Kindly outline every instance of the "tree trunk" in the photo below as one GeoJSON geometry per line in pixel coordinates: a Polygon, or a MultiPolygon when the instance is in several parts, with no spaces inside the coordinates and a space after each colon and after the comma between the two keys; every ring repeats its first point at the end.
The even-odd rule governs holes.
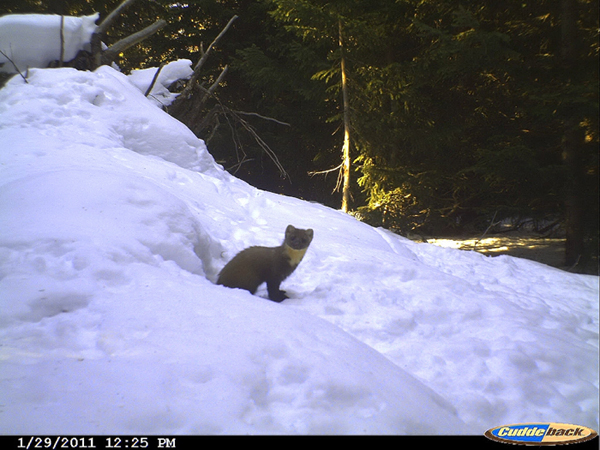
{"type": "Polygon", "coordinates": [[[346,77],[345,59],[342,32],[342,23],[339,19],[339,43],[341,54],[341,69],[342,87],[343,107],[344,139],[342,153],[342,174],[343,178],[342,197],[342,211],[348,212],[350,200],[350,172],[351,168],[350,149],[350,130],[349,107],[348,93],[346,77]]]}
{"type": "MultiPolygon", "coordinates": [[[[581,153],[584,137],[579,125],[580,121],[574,108],[568,108],[567,115],[563,123],[564,131],[562,143],[562,155],[567,175],[567,184],[565,188],[565,224],[566,234],[565,265],[570,266],[576,266],[584,256],[584,210],[583,206],[584,178],[582,159],[581,153]]],[[[561,0],[561,55],[563,68],[568,74],[577,69],[576,64],[578,58],[577,31],[577,9],[576,0],[561,0]]]]}

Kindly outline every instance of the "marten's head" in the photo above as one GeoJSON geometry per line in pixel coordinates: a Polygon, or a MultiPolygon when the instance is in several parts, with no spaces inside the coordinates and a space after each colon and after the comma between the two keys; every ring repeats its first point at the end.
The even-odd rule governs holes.
{"type": "Polygon", "coordinates": [[[291,225],[286,228],[285,237],[285,244],[286,244],[293,249],[297,250],[306,249],[310,244],[313,238],[314,233],[312,229],[298,229],[291,225]]]}

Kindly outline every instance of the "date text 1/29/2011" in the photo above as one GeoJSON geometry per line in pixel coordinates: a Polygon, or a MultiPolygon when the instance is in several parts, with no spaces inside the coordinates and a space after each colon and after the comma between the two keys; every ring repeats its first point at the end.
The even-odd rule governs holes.
{"type": "Polygon", "coordinates": [[[118,437],[96,436],[75,437],[55,436],[41,437],[43,436],[33,436],[29,437],[17,437],[16,449],[21,450],[50,449],[54,450],[67,449],[155,449],[176,449],[176,437],[136,437],[130,436],[118,437]]]}

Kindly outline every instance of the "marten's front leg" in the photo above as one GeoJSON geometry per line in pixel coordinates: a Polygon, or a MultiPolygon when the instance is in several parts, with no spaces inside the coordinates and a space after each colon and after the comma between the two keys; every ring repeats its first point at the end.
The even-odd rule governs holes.
{"type": "Polygon", "coordinates": [[[270,300],[277,302],[281,302],[289,297],[287,296],[285,291],[279,289],[280,285],[280,282],[272,281],[267,281],[267,288],[270,300]]]}

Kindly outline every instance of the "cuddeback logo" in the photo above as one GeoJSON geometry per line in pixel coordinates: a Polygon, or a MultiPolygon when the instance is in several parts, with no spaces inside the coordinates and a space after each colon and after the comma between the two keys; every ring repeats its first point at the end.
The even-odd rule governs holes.
{"type": "Polygon", "coordinates": [[[576,425],[560,423],[530,423],[522,424],[506,425],[494,428],[486,431],[485,436],[495,441],[514,444],[533,445],[550,445],[569,444],[586,441],[594,438],[598,434],[593,430],[586,427],[576,425]]]}

